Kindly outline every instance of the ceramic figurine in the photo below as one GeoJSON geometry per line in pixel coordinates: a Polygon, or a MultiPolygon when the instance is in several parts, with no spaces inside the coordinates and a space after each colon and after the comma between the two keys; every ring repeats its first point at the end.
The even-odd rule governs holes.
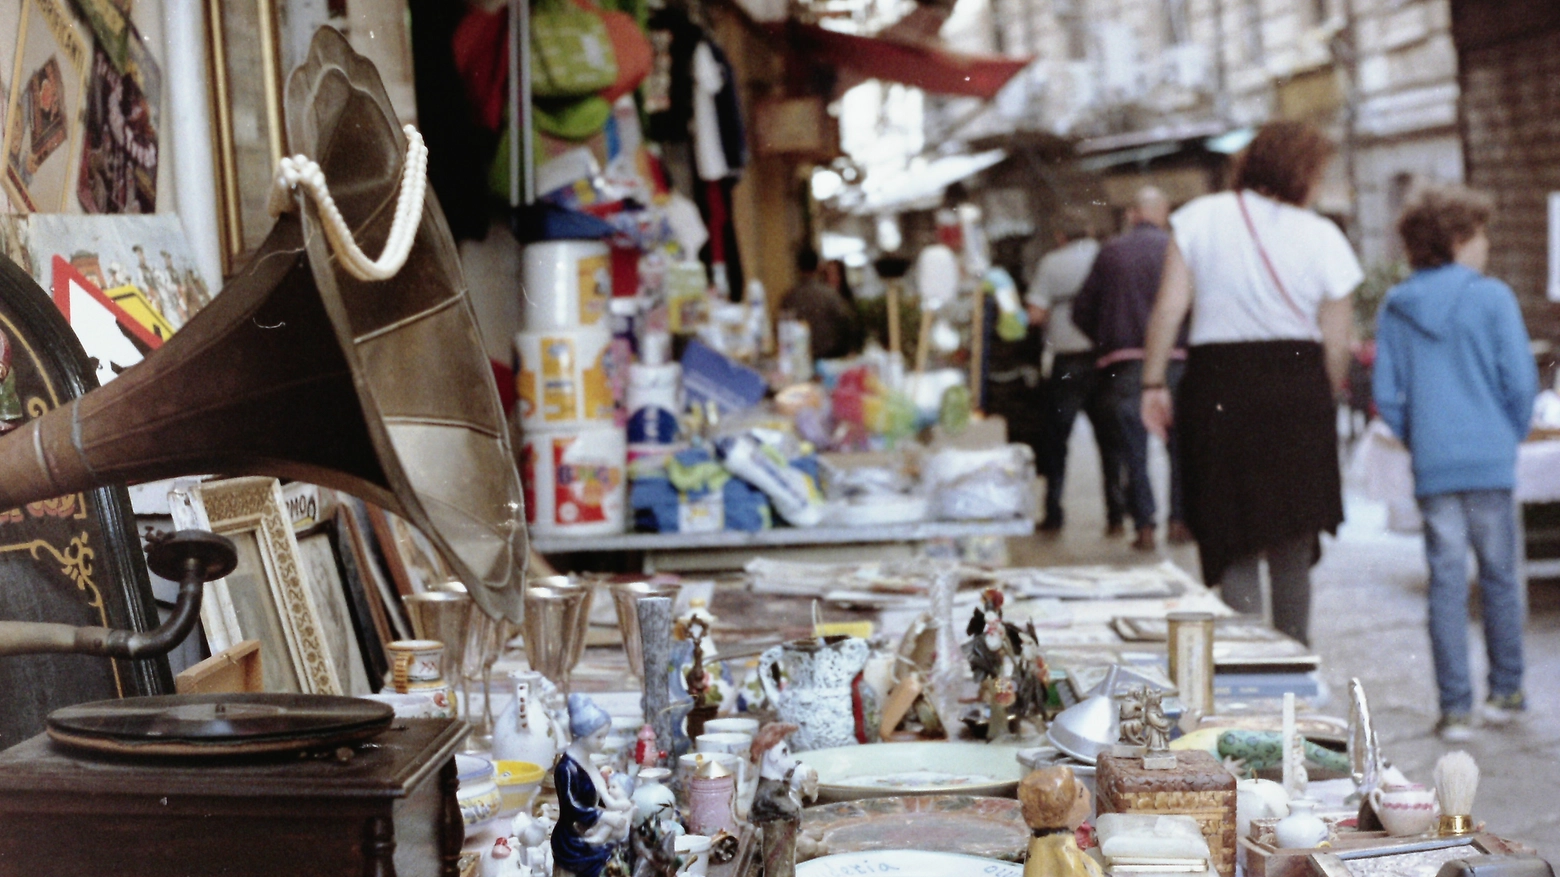
{"type": "Polygon", "coordinates": [[[640,729],[637,735],[633,753],[633,761],[641,771],[646,768],[658,767],[668,753],[657,746],[657,736],[653,725],[646,723],[640,729]]]}
{"type": "Polygon", "coordinates": [[[1005,622],[1002,616],[1003,594],[995,589],[986,589],[981,596],[981,604],[972,614],[966,633],[970,638],[962,649],[973,671],[980,693],[980,699],[987,707],[986,739],[993,742],[1009,734],[1009,708],[1016,702],[1015,659],[1020,648],[1015,626],[1005,622]]]}
{"type": "Polygon", "coordinates": [[[1028,719],[1037,725],[1037,729],[1042,730],[1049,688],[1049,670],[1033,622],[1029,621],[1017,631],[1020,645],[1017,673],[1015,712],[1019,717],[1028,719]]]}
{"type": "Polygon", "coordinates": [[[1088,789],[1076,779],[1070,767],[1051,766],[1034,770],[1020,783],[1018,792],[1024,819],[1032,832],[1023,877],[1103,877],[1100,865],[1079,848],[1075,833],[1088,817],[1091,805],[1088,789]]]}
{"type": "Polygon", "coordinates": [[[682,857],[678,856],[676,850],[677,831],[661,820],[646,820],[635,827],[631,840],[634,864],[631,877],[674,877],[684,864],[682,857]]]}
{"type": "Polygon", "coordinates": [[[512,822],[509,834],[498,838],[483,854],[483,877],[549,877],[553,874],[551,852],[548,841],[554,821],[551,817],[551,805],[544,805],[542,815],[537,817],[525,812],[516,815],[512,822]]]}
{"type": "Polygon", "coordinates": [[[980,696],[987,709],[986,739],[1000,740],[1009,733],[1011,719],[1038,718],[1044,714],[1048,671],[1031,621],[1024,629],[1003,619],[1004,596],[998,589],[987,589],[982,593],[980,606],[972,614],[966,633],[970,638],[962,648],[980,687],[980,696]]]}
{"type": "Polygon", "coordinates": [[[692,644],[692,657],[683,679],[693,705],[687,716],[687,738],[695,741],[704,731],[705,722],[716,717],[719,706],[719,692],[712,687],[712,679],[705,666],[710,656],[706,656],[705,641],[712,628],[715,617],[702,607],[702,601],[693,606],[688,613],[676,620],[673,631],[674,637],[692,644]]]}
{"type": "Polygon", "coordinates": [[[762,829],[762,856],[764,877],[794,877],[797,835],[800,827],[803,794],[810,799],[817,796],[817,772],[798,761],[791,753],[787,739],[798,727],[789,723],[771,723],[760,730],[753,743],[750,757],[758,764],[760,780],[749,818],[762,829]]]}
{"type": "Polygon", "coordinates": [[[555,874],[559,877],[599,877],[614,858],[624,870],[622,845],[628,840],[634,803],[620,794],[593,763],[591,756],[600,753],[611,724],[609,715],[584,694],[570,694],[568,700],[572,742],[558,761],[554,774],[560,812],[551,840],[555,874]]]}

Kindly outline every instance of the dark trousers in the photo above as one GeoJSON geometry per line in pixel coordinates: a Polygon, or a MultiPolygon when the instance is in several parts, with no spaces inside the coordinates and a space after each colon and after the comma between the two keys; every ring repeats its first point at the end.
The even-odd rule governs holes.
{"type": "MultiPolygon", "coordinates": [[[[1135,527],[1139,530],[1154,527],[1157,508],[1150,481],[1148,468],[1149,434],[1141,419],[1142,360],[1127,360],[1111,364],[1105,369],[1102,378],[1105,392],[1118,419],[1126,468],[1126,495],[1135,527]]],[[[1184,521],[1184,507],[1176,430],[1171,429],[1167,441],[1170,470],[1169,520],[1184,521]]],[[[1167,373],[1167,384],[1173,396],[1186,369],[1182,361],[1170,361],[1167,373]]]]}
{"type": "Polygon", "coordinates": [[[1047,479],[1045,507],[1046,518],[1054,527],[1063,521],[1061,503],[1065,478],[1068,440],[1077,416],[1081,411],[1087,415],[1092,425],[1101,460],[1103,489],[1108,523],[1113,526],[1122,523],[1125,512],[1124,469],[1125,463],[1117,415],[1102,390],[1099,371],[1094,364],[1096,358],[1093,353],[1058,355],[1054,357],[1050,379],[1053,446],[1044,470],[1047,479]]]}

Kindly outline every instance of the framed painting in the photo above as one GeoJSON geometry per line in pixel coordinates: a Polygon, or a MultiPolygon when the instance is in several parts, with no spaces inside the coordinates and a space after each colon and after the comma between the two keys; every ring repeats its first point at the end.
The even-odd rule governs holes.
{"type": "MultiPolygon", "coordinates": [[[[370,656],[377,652],[380,664],[385,664],[383,650],[369,618],[366,632],[362,626],[366,609],[361,580],[356,578],[355,564],[349,572],[338,549],[339,542],[335,518],[330,518],[296,535],[312,603],[320,623],[325,645],[344,693],[355,696],[371,693],[374,689],[371,674],[373,666],[370,656]]],[[[386,667],[379,669],[381,681],[386,667]]]]}
{"type": "Polygon", "coordinates": [[[75,181],[87,76],[92,51],[91,32],[81,24],[63,0],[22,0],[14,74],[10,87],[5,128],[4,186],[15,210],[30,213],[63,213],[75,181]]]}
{"type": "Polygon", "coordinates": [[[266,207],[276,165],[286,153],[286,136],[283,112],[284,71],[281,64],[277,7],[272,0],[206,0],[211,94],[218,195],[218,216],[224,275],[234,274],[262,242],[274,223],[266,207]]]}
{"type": "Polygon", "coordinates": [[[407,521],[388,511],[370,505],[369,510],[374,532],[386,560],[386,564],[400,594],[407,595],[443,589],[443,585],[457,578],[428,538],[407,521]]]}
{"type": "Polygon", "coordinates": [[[399,639],[414,639],[413,630],[400,602],[395,583],[387,573],[382,554],[379,550],[370,519],[370,510],[365,502],[345,494],[339,494],[340,526],[338,530],[344,543],[350,544],[351,554],[364,581],[365,592],[381,641],[386,643],[399,639]]]}
{"type": "MultiPolygon", "coordinates": [[[[108,486],[0,512],[0,619],[148,630],[159,623],[127,493],[122,486],[108,486]]],[[[98,386],[82,347],[46,292],[17,264],[0,257],[0,454],[30,453],[30,449],[6,445],[4,434],[98,386]]],[[[83,655],[33,655],[0,658],[0,691],[11,693],[0,715],[0,750],[42,731],[46,715],[54,709],[87,701],[173,692],[173,683],[166,660],[118,661],[83,655]]]]}
{"type": "Polygon", "coordinates": [[[169,496],[176,527],[206,529],[232,539],[238,551],[238,566],[228,577],[207,583],[200,617],[213,654],[247,639],[260,640],[264,691],[290,693],[339,694],[343,691],[312,595],[303,558],[284,508],[278,480],[267,477],[243,477],[176,486],[169,496]]]}
{"type": "Polygon", "coordinates": [[[210,301],[212,293],[198,267],[178,215],[167,213],[154,215],[34,215],[27,218],[27,244],[33,277],[50,289],[59,286],[59,264],[64,263],[130,315],[139,326],[164,341],[210,301]]]}

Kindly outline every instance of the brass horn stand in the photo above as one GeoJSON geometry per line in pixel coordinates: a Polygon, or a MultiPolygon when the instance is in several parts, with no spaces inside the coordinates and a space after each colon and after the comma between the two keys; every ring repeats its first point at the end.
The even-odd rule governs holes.
{"type": "Polygon", "coordinates": [[[42,622],[0,621],[0,656],[45,653],[75,653],[125,659],[161,657],[189,636],[199,615],[204,583],[226,576],[237,566],[236,547],[226,537],[199,530],[184,530],[153,542],[146,554],[148,567],[160,577],[180,582],[179,594],[172,616],[155,630],[143,632],[42,622]]]}

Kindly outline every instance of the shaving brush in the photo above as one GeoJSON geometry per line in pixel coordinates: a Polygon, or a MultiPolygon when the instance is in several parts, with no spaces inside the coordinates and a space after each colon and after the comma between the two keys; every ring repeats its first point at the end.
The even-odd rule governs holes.
{"type": "Polygon", "coordinates": [[[1440,836],[1450,836],[1467,834],[1473,831],[1471,812],[1479,781],[1479,769],[1473,758],[1465,751],[1456,751],[1443,756],[1436,764],[1433,775],[1441,810],[1438,827],[1440,836]]]}

